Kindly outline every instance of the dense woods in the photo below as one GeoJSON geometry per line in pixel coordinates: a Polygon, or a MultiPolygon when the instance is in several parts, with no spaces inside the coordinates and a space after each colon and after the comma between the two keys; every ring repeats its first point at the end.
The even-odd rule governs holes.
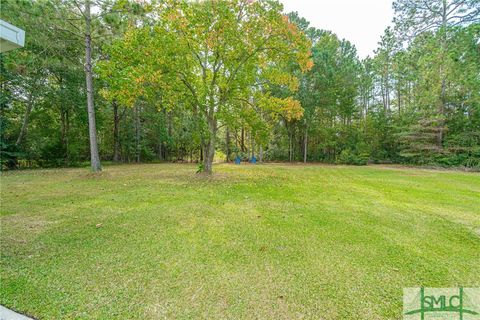
{"type": "Polygon", "coordinates": [[[93,171],[101,170],[100,161],[128,162],[177,161],[199,162],[201,171],[212,172],[212,161],[231,161],[238,156],[245,160],[254,156],[261,161],[295,161],[351,164],[382,163],[403,163],[421,165],[480,167],[480,2],[476,0],[395,0],[394,5],[396,18],[381,38],[374,56],[360,59],[353,44],[329,31],[316,29],[296,13],[284,13],[280,3],[269,0],[174,1],[46,0],[42,1],[2,0],[1,18],[25,30],[27,35],[25,48],[1,54],[1,168],[76,166],[91,161],[93,171]]]}

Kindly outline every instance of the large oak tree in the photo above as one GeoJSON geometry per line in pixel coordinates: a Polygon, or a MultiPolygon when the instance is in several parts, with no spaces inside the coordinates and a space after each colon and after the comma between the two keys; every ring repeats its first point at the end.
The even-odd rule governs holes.
{"type": "Polygon", "coordinates": [[[282,99],[271,96],[269,89],[271,85],[288,87],[292,92],[298,88],[298,79],[288,71],[288,67],[295,63],[301,71],[306,71],[313,66],[310,57],[310,43],[304,34],[282,14],[282,7],[278,2],[269,0],[255,1],[240,0],[228,1],[209,1],[196,2],[184,1],[167,1],[156,7],[157,23],[153,26],[133,27],[122,41],[115,44],[110,50],[109,59],[99,68],[110,83],[110,89],[106,96],[128,105],[134,105],[138,99],[161,95],[163,105],[171,108],[186,104],[197,118],[198,129],[202,134],[202,144],[204,156],[203,169],[206,173],[212,173],[212,165],[215,152],[216,137],[220,126],[228,125],[254,110],[273,113],[279,113],[288,118],[300,118],[303,112],[299,102],[289,97],[282,99]]]}

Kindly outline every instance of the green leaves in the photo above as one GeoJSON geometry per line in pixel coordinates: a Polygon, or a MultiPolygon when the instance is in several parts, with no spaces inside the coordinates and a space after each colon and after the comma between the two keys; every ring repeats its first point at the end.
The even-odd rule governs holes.
{"type": "Polygon", "coordinates": [[[214,139],[219,122],[229,125],[248,114],[245,110],[255,111],[252,105],[261,104],[273,112],[283,113],[290,118],[299,118],[303,114],[300,104],[292,99],[271,98],[268,93],[271,85],[285,86],[292,92],[298,89],[298,81],[288,68],[294,64],[300,71],[308,71],[312,66],[310,59],[310,43],[302,32],[281,13],[281,7],[276,1],[209,1],[195,2],[170,0],[162,2],[154,7],[153,12],[157,17],[153,26],[131,27],[122,40],[114,42],[107,50],[108,60],[99,64],[98,71],[108,84],[108,88],[102,92],[107,99],[114,100],[131,107],[138,98],[157,97],[161,91],[162,104],[168,108],[176,108],[180,105],[188,106],[199,122],[208,123],[209,132],[205,134],[205,139],[214,139]]]}

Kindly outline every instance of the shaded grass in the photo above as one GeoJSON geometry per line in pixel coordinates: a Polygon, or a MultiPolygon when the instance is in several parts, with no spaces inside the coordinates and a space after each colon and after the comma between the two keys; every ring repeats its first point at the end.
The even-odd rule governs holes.
{"type": "Polygon", "coordinates": [[[42,319],[357,319],[401,319],[403,287],[479,287],[480,280],[480,174],[381,167],[292,166],[288,165],[242,166],[222,165],[215,167],[217,174],[210,178],[196,175],[194,165],[158,165],[109,166],[99,175],[93,175],[84,169],[43,170],[8,173],[2,176],[1,238],[1,304],[42,319]]]}

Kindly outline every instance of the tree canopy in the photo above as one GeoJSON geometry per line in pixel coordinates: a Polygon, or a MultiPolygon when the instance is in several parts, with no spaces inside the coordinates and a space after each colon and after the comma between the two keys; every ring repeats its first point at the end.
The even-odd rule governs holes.
{"type": "Polygon", "coordinates": [[[335,163],[364,164],[368,162],[480,167],[480,16],[478,0],[430,0],[424,1],[396,0],[393,4],[396,15],[392,25],[386,29],[373,56],[360,60],[353,44],[330,31],[317,29],[296,13],[285,13],[281,4],[273,0],[136,1],[118,0],[90,1],[90,18],[86,17],[86,3],[73,0],[17,1],[2,1],[1,18],[28,31],[25,48],[1,54],[1,152],[3,169],[23,167],[80,165],[86,161],[95,160],[94,143],[98,143],[98,163],[91,167],[99,170],[100,161],[197,161],[202,171],[212,173],[212,162],[240,157],[246,161],[254,156],[264,161],[318,161],[335,163]]]}

